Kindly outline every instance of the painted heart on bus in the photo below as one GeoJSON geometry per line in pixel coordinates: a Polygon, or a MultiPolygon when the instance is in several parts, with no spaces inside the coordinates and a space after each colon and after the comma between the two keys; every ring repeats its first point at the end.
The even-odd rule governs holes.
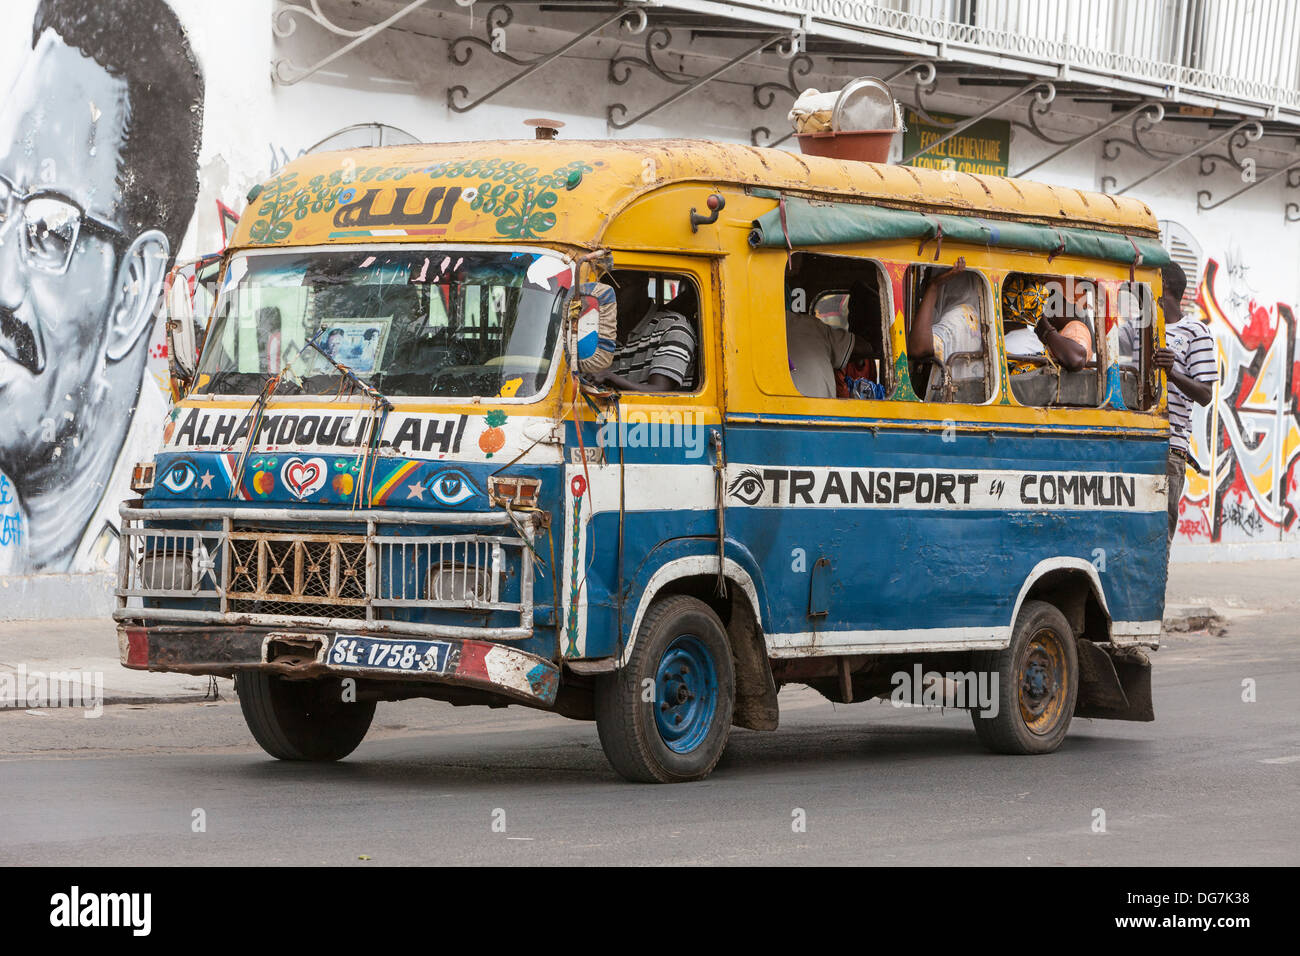
{"type": "Polygon", "coordinates": [[[312,458],[305,461],[296,457],[286,459],[281,471],[281,481],[300,500],[306,498],[321,488],[325,484],[328,468],[323,458],[312,458]]]}

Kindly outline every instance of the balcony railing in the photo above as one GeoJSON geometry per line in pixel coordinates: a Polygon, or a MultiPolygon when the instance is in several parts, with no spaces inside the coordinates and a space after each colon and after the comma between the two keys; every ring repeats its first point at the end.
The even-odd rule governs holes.
{"type": "Polygon", "coordinates": [[[1071,69],[1083,74],[1160,86],[1166,95],[1195,94],[1268,108],[1300,109],[1300,5],[1292,0],[769,0],[739,5],[806,17],[812,31],[822,25],[832,31],[861,30],[940,46],[948,57],[961,58],[961,52],[1071,69]]]}

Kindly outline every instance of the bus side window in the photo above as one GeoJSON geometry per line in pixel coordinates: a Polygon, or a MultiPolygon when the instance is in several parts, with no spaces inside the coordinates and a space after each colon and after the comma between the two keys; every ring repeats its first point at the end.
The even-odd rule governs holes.
{"type": "Polygon", "coordinates": [[[1154,326],[1155,310],[1154,297],[1148,284],[1124,282],[1120,285],[1114,306],[1116,315],[1118,352],[1114,360],[1119,369],[1121,396],[1127,409],[1145,410],[1155,405],[1155,391],[1151,373],[1151,361],[1154,344],[1154,326]]]}
{"type": "Polygon", "coordinates": [[[888,285],[882,268],[875,262],[854,257],[796,253],[787,269],[785,314],[788,364],[795,393],[806,397],[882,399],[888,395],[890,368],[887,352],[888,285]]]}
{"type": "Polygon", "coordinates": [[[1099,309],[1099,288],[1094,280],[1073,276],[1014,273],[1005,278],[1000,296],[1004,344],[1012,394],[1020,405],[1039,407],[1098,407],[1104,394],[1102,370],[1097,359],[1098,328],[1104,329],[1104,305],[1099,309]],[[1050,344],[1046,344],[1040,334],[1048,336],[1050,344]]]}
{"type": "Polygon", "coordinates": [[[906,317],[909,365],[914,390],[928,402],[981,404],[991,396],[994,377],[992,334],[989,305],[989,283],[985,277],[959,260],[961,267],[913,265],[909,267],[905,285],[909,291],[906,317]]]}
{"type": "Polygon", "coordinates": [[[702,383],[704,370],[702,359],[700,295],[694,279],[684,274],[617,268],[604,281],[615,289],[618,305],[616,347],[609,371],[634,383],[640,391],[657,391],[656,383],[669,382],[662,392],[695,392],[702,383]]]}

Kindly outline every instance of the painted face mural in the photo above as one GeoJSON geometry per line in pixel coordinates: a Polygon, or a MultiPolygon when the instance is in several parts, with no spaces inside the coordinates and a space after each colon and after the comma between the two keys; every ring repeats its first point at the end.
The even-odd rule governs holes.
{"type": "Polygon", "coordinates": [[[151,380],[144,388],[148,341],[166,269],[192,215],[197,187],[197,151],[202,119],[202,80],[176,17],[162,0],[106,0],[90,5],[69,0],[41,0],[32,25],[32,47],[0,109],[0,408],[0,470],[5,480],[0,572],[86,570],[104,562],[115,548],[116,504],[125,496],[134,452],[161,416],[164,402],[151,380]]]}

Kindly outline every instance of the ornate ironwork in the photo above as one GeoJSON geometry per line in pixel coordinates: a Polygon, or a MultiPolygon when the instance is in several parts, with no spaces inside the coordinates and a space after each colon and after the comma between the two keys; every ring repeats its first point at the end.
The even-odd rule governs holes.
{"type": "MultiPolygon", "coordinates": [[[[1159,119],[1153,120],[1142,112],[1134,117],[1131,129],[1131,139],[1107,139],[1102,142],[1102,157],[1110,162],[1118,159],[1125,145],[1149,158],[1157,161],[1166,158],[1142,143],[1142,136],[1153,128],[1165,115],[1162,107],[1159,119]]],[[[1104,191],[1104,183],[1108,177],[1102,177],[1104,191]]]]}
{"type": "Polygon", "coordinates": [[[942,120],[930,114],[925,102],[926,98],[937,93],[938,87],[938,73],[933,61],[920,61],[905,68],[896,75],[901,75],[916,69],[917,73],[914,79],[914,105],[909,107],[925,124],[948,129],[958,124],[953,121],[942,120]]]}
{"type": "Polygon", "coordinates": [[[607,121],[613,129],[625,129],[663,109],[708,84],[718,77],[766,49],[777,47],[781,57],[790,58],[797,57],[800,38],[799,33],[785,32],[768,36],[720,66],[700,76],[691,76],[683,85],[681,76],[675,78],[664,72],[654,59],[654,50],[667,49],[671,42],[671,34],[666,28],[656,28],[647,39],[646,46],[647,55],[645,60],[629,57],[616,57],[610,64],[610,81],[618,85],[626,84],[631,76],[633,65],[640,65],[680,88],[668,97],[630,118],[626,118],[629,109],[624,103],[615,103],[607,107],[607,121]],[[658,34],[662,34],[662,40],[655,42],[658,34]]]}
{"type": "Polygon", "coordinates": [[[1214,174],[1220,161],[1226,162],[1239,171],[1246,171],[1246,161],[1237,155],[1237,150],[1244,148],[1250,143],[1256,143],[1263,137],[1263,125],[1256,122],[1244,122],[1238,124],[1231,130],[1224,153],[1212,154],[1202,154],[1199,159],[1200,176],[1208,176],[1214,174]]]}
{"type": "Polygon", "coordinates": [[[500,41],[504,36],[504,30],[514,21],[514,10],[506,4],[498,3],[491,7],[485,19],[485,31],[487,39],[467,35],[455,38],[449,45],[449,57],[452,62],[459,66],[467,65],[471,60],[474,46],[481,47],[494,56],[518,66],[528,66],[538,61],[543,55],[527,58],[521,58],[511,55],[500,41]]]}
{"type": "MultiPolygon", "coordinates": [[[[1023,96],[1032,93],[1037,103],[1041,105],[1051,104],[1057,92],[1053,83],[1045,80],[1035,80],[978,114],[955,124],[942,122],[935,124],[947,129],[946,133],[927,145],[903,157],[900,162],[905,165],[918,156],[931,151],[976,123],[990,116],[998,110],[1023,96]]],[[[916,109],[915,112],[927,123],[931,123],[933,118],[926,109],[916,109]]],[[[917,89],[918,105],[923,106],[919,98],[925,94],[918,79],[917,89]]],[[[933,92],[935,84],[931,84],[929,92],[933,92]]]]}
{"type": "Polygon", "coordinates": [[[916,81],[919,86],[928,86],[932,87],[936,84],[937,76],[937,70],[934,61],[923,59],[910,62],[881,80],[888,85],[895,79],[913,70],[919,71],[916,81]]]}
{"type": "MultiPolygon", "coordinates": [[[[766,82],[755,85],[753,89],[753,99],[755,106],[761,110],[766,110],[774,104],[779,94],[785,94],[796,100],[801,93],[799,78],[808,76],[812,72],[814,65],[813,59],[805,53],[798,53],[790,59],[785,82],[766,82]]],[[[792,131],[778,139],[772,141],[772,131],[766,126],[756,126],[751,131],[751,143],[756,146],[776,146],[788,140],[794,135],[792,131]],[[760,142],[762,138],[768,142],[760,142]]]]}
{"type": "Polygon", "coordinates": [[[634,35],[643,31],[648,23],[644,10],[622,6],[613,14],[598,21],[550,53],[542,54],[529,58],[520,58],[507,53],[503,41],[505,27],[512,22],[514,14],[507,4],[497,4],[488,12],[486,28],[488,40],[472,36],[457,37],[450,45],[449,54],[451,61],[458,65],[465,65],[471,59],[475,46],[480,46],[496,57],[525,68],[472,101],[457,103],[469,95],[468,89],[460,85],[450,87],[447,92],[448,107],[454,112],[463,113],[471,110],[526,78],[616,21],[634,35]]]}
{"type": "MultiPolygon", "coordinates": [[[[1187,153],[1175,154],[1161,165],[1120,189],[1115,189],[1116,179],[1108,175],[1101,177],[1102,191],[1120,195],[1151,179],[1164,173],[1193,157],[1202,155],[1207,150],[1226,141],[1229,155],[1218,154],[1206,158],[1212,161],[1207,171],[1204,161],[1201,165],[1201,175],[1208,175],[1214,171],[1216,164],[1213,160],[1227,160],[1241,169],[1245,167],[1237,161],[1235,141],[1244,134],[1241,145],[1248,141],[1257,141],[1263,134],[1262,124],[1254,120],[1244,120],[1217,136],[1198,145],[1187,153]]],[[[1120,155],[1118,149],[1108,152],[1104,143],[1102,156],[1112,161],[1120,155]]],[[[1166,158],[1141,147],[1141,152],[1158,160],[1166,158]]]]}
{"type": "Polygon", "coordinates": [[[785,93],[796,99],[802,92],[797,78],[809,75],[812,71],[814,63],[811,57],[804,53],[797,53],[790,61],[787,71],[787,78],[785,82],[767,82],[756,85],[753,89],[754,104],[760,109],[767,109],[772,107],[778,93],[785,93]]]}
{"type": "Polygon", "coordinates": [[[1037,137],[1059,147],[1036,162],[1012,174],[1018,177],[1025,175],[1126,121],[1144,113],[1152,126],[1164,118],[1164,108],[1161,103],[1149,100],[1142,102],[1130,110],[1091,130],[1072,138],[1058,139],[1049,135],[1038,126],[1037,117],[1046,113],[1047,109],[1039,106],[1037,98],[1030,106],[1028,124],[1016,122],[1016,126],[1029,129],[1037,137]]]}
{"type": "Polygon", "coordinates": [[[645,55],[642,59],[634,56],[616,56],[610,60],[608,75],[610,82],[616,85],[624,85],[629,81],[635,67],[644,68],[665,82],[680,85],[688,85],[697,77],[686,74],[671,74],[660,66],[656,58],[656,52],[668,49],[672,42],[672,35],[670,30],[664,27],[656,27],[647,34],[645,42],[645,55]]]}
{"type": "MultiPolygon", "coordinates": [[[[285,39],[296,31],[298,17],[306,18],[338,36],[351,38],[349,42],[331,54],[307,68],[299,68],[283,58],[273,61],[272,74],[275,81],[286,86],[298,83],[362,44],[419,8],[427,4],[430,0],[412,0],[389,17],[369,27],[359,30],[350,30],[333,22],[321,11],[318,0],[309,0],[309,7],[288,3],[275,13],[272,20],[273,34],[285,39]]],[[[469,6],[474,0],[455,0],[459,6],[469,6]]]]}
{"type": "MultiPolygon", "coordinates": [[[[1208,211],[1219,207],[1247,193],[1280,177],[1285,175],[1285,186],[1289,189],[1300,188],[1300,162],[1296,162],[1278,169],[1263,178],[1258,178],[1244,187],[1215,202],[1210,202],[1212,195],[1209,190],[1197,190],[1197,207],[1199,211],[1208,211]]],[[[1300,203],[1287,202],[1284,212],[1285,220],[1289,222],[1300,221],[1300,203]]]]}

